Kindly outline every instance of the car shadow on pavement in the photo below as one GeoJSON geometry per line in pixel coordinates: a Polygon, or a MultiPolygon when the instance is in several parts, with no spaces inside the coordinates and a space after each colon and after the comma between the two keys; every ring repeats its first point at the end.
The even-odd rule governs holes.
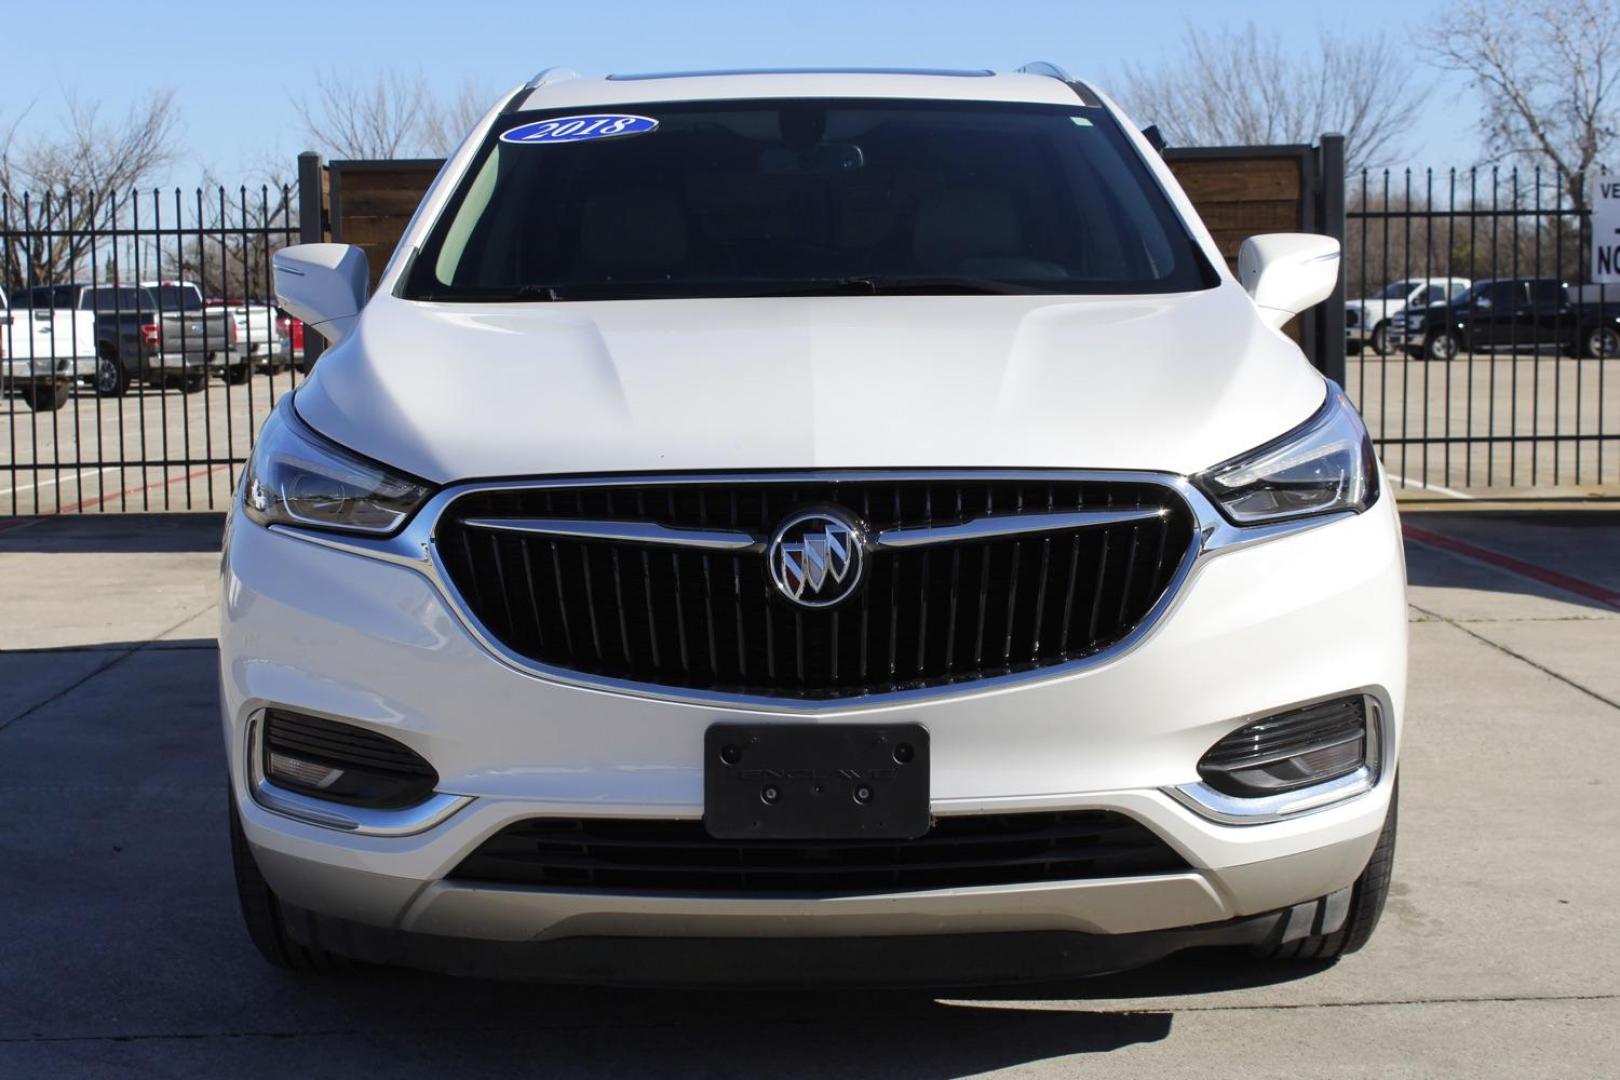
{"type": "Polygon", "coordinates": [[[91,513],[0,519],[0,553],[103,553],[126,554],[219,552],[224,526],[223,512],[149,513],[123,513],[91,513]]]}

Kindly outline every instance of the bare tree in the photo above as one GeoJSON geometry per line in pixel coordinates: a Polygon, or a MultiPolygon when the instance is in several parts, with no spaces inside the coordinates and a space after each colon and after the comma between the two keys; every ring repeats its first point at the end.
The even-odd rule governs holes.
{"type": "Polygon", "coordinates": [[[113,220],[123,206],[135,199],[138,186],[175,160],[177,114],[172,90],[159,90],[128,108],[122,119],[106,121],[99,105],[68,97],[58,135],[24,138],[21,126],[27,110],[0,134],[0,196],[4,202],[4,219],[13,233],[0,248],[0,273],[14,285],[69,280],[82,266],[93,245],[91,226],[113,220]]]}
{"type": "Polygon", "coordinates": [[[316,77],[313,97],[298,96],[292,102],[303,123],[306,135],[331,157],[365,159],[407,157],[422,152],[421,121],[431,102],[420,74],[388,68],[369,76],[347,76],[333,69],[316,77]]]}
{"type": "Polygon", "coordinates": [[[229,187],[208,173],[196,193],[196,236],[186,236],[178,246],[171,264],[181,276],[197,282],[206,296],[230,299],[264,300],[274,294],[270,259],[274,252],[297,241],[296,187],[288,177],[263,171],[255,180],[229,187]]]}
{"type": "Polygon", "coordinates": [[[1183,30],[1180,52],[1157,67],[1126,66],[1124,102],[1139,122],[1156,124],[1172,145],[1234,145],[1314,142],[1325,131],[1345,135],[1348,168],[1353,172],[1386,162],[1399,153],[1401,141],[1412,124],[1423,88],[1413,84],[1408,63],[1383,35],[1348,41],[1323,31],[1314,50],[1306,52],[1284,46],[1278,35],[1262,35],[1252,23],[1240,30],[1207,31],[1188,26],[1183,30]]]}
{"type": "Polygon", "coordinates": [[[1438,66],[1466,74],[1481,93],[1481,128],[1494,159],[1518,156],[1552,165],[1561,178],[1564,192],[1577,212],[1587,208],[1587,178],[1605,153],[1620,144],[1620,7],[1611,0],[1568,0],[1530,5],[1471,0],[1445,13],[1430,38],[1438,66]]]}
{"type": "Polygon", "coordinates": [[[422,114],[422,147],[430,153],[439,156],[449,156],[488,110],[494,100],[494,95],[488,92],[472,79],[467,79],[454,97],[447,100],[433,100],[422,114]]]}

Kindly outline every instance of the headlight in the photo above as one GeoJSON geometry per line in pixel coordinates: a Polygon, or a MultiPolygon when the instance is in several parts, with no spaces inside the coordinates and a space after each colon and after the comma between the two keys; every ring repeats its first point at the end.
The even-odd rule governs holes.
{"type": "Polygon", "coordinates": [[[1314,417],[1284,436],[1215,467],[1194,478],[1200,488],[1238,525],[1251,525],[1326,513],[1365,510],[1377,497],[1377,469],[1371,441],[1358,413],[1337,386],[1330,388],[1328,400],[1314,417]]]}
{"type": "Polygon", "coordinates": [[[250,519],[262,525],[281,524],[381,535],[394,532],[431,493],[429,486],[336,445],[304,425],[289,399],[272,413],[261,432],[244,479],[243,510],[250,519]]]}

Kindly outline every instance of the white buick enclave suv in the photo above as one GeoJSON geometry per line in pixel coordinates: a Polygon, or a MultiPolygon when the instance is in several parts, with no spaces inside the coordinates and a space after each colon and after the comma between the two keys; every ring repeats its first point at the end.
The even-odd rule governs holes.
{"type": "Polygon", "coordinates": [[[1403,563],[1395,510],[1357,413],[1277,328],[1334,288],[1339,248],[1321,236],[1263,235],[1245,244],[1235,278],[1167,167],[1115,106],[1088,86],[1042,64],[1015,73],[814,71],[535,78],[492,110],[442,168],[374,291],[361,252],[334,244],[290,248],[274,256],[279,302],[333,344],[312,376],[265,424],[229,523],[223,565],[221,672],[235,870],[251,938],[272,962],[303,969],[357,959],[474,973],[596,981],[986,981],[1114,970],[1196,945],[1242,946],[1272,957],[1337,957],[1368,940],[1389,887],[1406,657],[1403,563]]]}

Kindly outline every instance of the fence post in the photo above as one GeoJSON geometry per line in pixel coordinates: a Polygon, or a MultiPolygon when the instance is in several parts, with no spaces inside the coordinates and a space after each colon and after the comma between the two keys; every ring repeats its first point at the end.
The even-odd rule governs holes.
{"type": "MultiPolygon", "coordinates": [[[[1342,134],[1326,133],[1320,139],[1317,170],[1320,193],[1318,224],[1322,233],[1338,240],[1343,253],[1346,242],[1346,168],[1345,139],[1342,134]]],[[[1341,385],[1345,382],[1347,369],[1345,323],[1346,261],[1341,257],[1338,281],[1331,295],[1322,305],[1317,323],[1318,331],[1317,361],[1324,375],[1341,385]]]]}
{"type": "MultiPolygon", "coordinates": [[[[322,186],[322,168],[319,153],[306,150],[298,155],[300,243],[319,243],[325,240],[325,210],[322,186]]],[[[304,339],[305,366],[313,365],[324,349],[324,340],[306,325],[304,339]]]]}

